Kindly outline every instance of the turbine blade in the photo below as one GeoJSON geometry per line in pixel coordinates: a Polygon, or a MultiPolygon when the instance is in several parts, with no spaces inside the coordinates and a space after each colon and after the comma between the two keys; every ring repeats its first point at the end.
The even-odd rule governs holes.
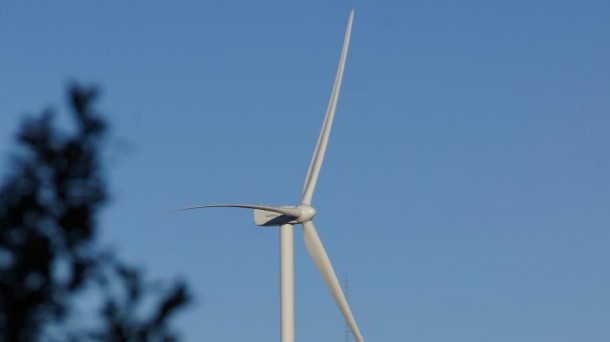
{"type": "Polygon", "coordinates": [[[345,63],[348,50],[354,13],[353,9],[350,14],[338,68],[331,96],[324,121],[308,171],[304,185],[302,203],[307,204],[311,204],[313,193],[315,188],[327,145],[330,132],[332,125],[340,90],[345,63]]]}
{"type": "Polygon", "coordinates": [[[239,204],[214,204],[210,205],[203,205],[181,208],[172,211],[183,211],[197,209],[217,207],[232,207],[252,209],[258,209],[275,212],[281,214],[292,217],[297,218],[301,215],[301,210],[296,208],[286,207],[278,207],[257,205],[239,204]]]}
{"type": "Polygon", "coordinates": [[[312,222],[308,221],[302,223],[303,227],[303,235],[306,246],[313,260],[321,274],[335,301],[349,326],[356,341],[360,342],[364,341],[346,299],[327,254],[312,222]]]}

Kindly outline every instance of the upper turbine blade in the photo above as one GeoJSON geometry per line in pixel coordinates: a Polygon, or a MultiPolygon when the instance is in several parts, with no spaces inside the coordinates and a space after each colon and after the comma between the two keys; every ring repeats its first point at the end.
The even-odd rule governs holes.
{"type": "Polygon", "coordinates": [[[274,212],[288,216],[292,217],[297,218],[302,214],[301,210],[297,208],[283,207],[278,207],[257,205],[239,204],[215,204],[211,205],[204,205],[188,207],[177,209],[173,211],[182,211],[196,209],[215,207],[232,207],[254,209],[259,209],[274,212]]]}
{"type": "Polygon", "coordinates": [[[313,260],[321,274],[334,299],[350,328],[357,342],[362,342],[364,341],[342,290],[331,263],[313,224],[311,220],[302,223],[303,227],[303,235],[306,246],[313,260]]]}
{"type": "Polygon", "coordinates": [[[310,165],[305,181],[303,192],[302,204],[311,204],[313,194],[317,181],[319,173],[323,160],[330,132],[332,125],[340,90],[345,63],[348,50],[352,25],[354,14],[353,9],[350,14],[338,68],[330,100],[324,121],[310,165]]]}

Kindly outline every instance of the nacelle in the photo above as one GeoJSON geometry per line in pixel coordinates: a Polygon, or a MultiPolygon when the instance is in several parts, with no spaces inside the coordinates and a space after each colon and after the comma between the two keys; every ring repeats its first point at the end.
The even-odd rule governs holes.
{"type": "Polygon", "coordinates": [[[260,209],[254,209],[254,220],[256,225],[261,226],[280,226],[284,224],[298,224],[310,220],[314,217],[316,212],[314,208],[308,205],[301,205],[297,206],[285,206],[281,208],[294,208],[299,209],[300,215],[296,218],[292,216],[285,215],[277,212],[260,209]]]}

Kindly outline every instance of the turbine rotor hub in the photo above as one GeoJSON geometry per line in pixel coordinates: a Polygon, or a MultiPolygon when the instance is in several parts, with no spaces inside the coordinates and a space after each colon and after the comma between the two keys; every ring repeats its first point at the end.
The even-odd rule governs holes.
{"type": "Polygon", "coordinates": [[[304,204],[301,204],[297,206],[301,213],[300,216],[295,220],[299,223],[308,222],[306,221],[311,221],[316,214],[316,211],[312,206],[304,204]]]}

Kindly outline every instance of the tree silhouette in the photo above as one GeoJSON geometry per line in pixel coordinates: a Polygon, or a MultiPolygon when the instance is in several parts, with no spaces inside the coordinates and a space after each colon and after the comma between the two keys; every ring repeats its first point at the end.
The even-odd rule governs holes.
{"type": "Polygon", "coordinates": [[[40,117],[26,119],[17,136],[19,148],[12,161],[12,168],[0,187],[0,341],[173,341],[178,338],[168,325],[174,313],[188,302],[189,296],[185,283],[178,280],[168,287],[146,280],[140,270],[120,260],[113,251],[100,245],[96,238],[98,213],[108,199],[100,157],[107,130],[107,124],[92,106],[98,92],[91,88],[72,86],[69,90],[69,101],[72,113],[73,130],[65,132],[54,125],[52,112],[46,111],[40,117]],[[92,320],[81,319],[78,304],[82,299],[95,304],[92,320]]]}

